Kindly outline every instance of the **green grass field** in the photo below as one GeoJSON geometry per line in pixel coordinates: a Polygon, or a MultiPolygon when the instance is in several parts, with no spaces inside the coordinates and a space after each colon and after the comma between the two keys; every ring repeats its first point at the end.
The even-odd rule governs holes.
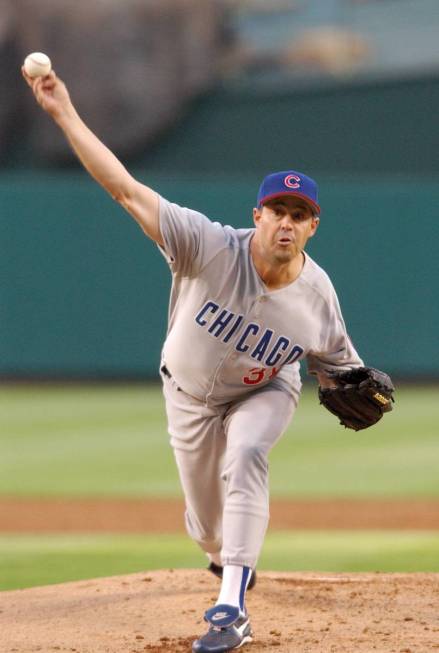
{"type": "MultiPolygon", "coordinates": [[[[180,492],[171,449],[168,444],[163,403],[159,386],[120,385],[94,386],[30,386],[0,386],[0,496],[57,497],[103,496],[112,497],[177,496],[180,492]]],[[[372,429],[358,433],[341,429],[336,419],[319,406],[315,388],[305,388],[297,414],[287,433],[271,454],[270,469],[272,496],[295,497],[358,497],[439,498],[439,439],[437,435],[439,420],[438,387],[402,387],[398,389],[395,410],[372,429]]],[[[0,590],[167,567],[199,567],[205,564],[204,557],[186,536],[124,536],[66,535],[36,536],[5,534],[0,536],[0,590]]],[[[310,532],[269,532],[259,565],[261,569],[339,571],[439,571],[439,532],[310,532]]]]}
{"type": "MultiPolygon", "coordinates": [[[[0,590],[16,589],[41,585],[166,568],[201,568],[206,566],[206,557],[186,535],[157,535],[145,536],[123,535],[63,535],[45,536],[0,536],[0,590]]],[[[299,531],[293,532],[268,532],[258,567],[262,570],[287,571],[357,572],[361,571],[408,572],[416,571],[439,572],[439,532],[371,532],[367,531],[347,532],[319,532],[299,531]]]]}
{"type": "MultiPolygon", "coordinates": [[[[172,452],[168,445],[163,402],[159,386],[91,386],[85,387],[46,387],[42,386],[0,387],[0,495],[31,496],[176,496],[180,493],[172,452]]],[[[398,390],[395,410],[371,429],[356,433],[339,426],[336,418],[319,406],[314,387],[305,390],[294,421],[269,458],[272,496],[319,497],[439,497],[439,440],[438,436],[439,408],[437,387],[403,387],[398,390]]]]}

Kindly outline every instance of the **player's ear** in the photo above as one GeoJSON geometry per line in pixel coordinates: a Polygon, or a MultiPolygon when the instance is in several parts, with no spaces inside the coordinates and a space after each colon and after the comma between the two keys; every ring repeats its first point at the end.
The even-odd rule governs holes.
{"type": "Polygon", "coordinates": [[[313,216],[311,222],[311,227],[309,237],[313,237],[316,232],[319,225],[320,221],[319,217],[315,216],[313,216]]]}
{"type": "Polygon", "coordinates": [[[261,210],[257,208],[253,208],[253,220],[256,227],[261,218],[261,214],[262,212],[261,210]]]}

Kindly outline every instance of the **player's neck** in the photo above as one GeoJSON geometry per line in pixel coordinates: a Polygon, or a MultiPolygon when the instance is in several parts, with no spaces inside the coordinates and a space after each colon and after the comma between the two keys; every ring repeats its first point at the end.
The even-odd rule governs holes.
{"type": "Polygon", "coordinates": [[[273,262],[264,259],[260,254],[257,247],[251,247],[251,254],[255,268],[262,281],[268,289],[273,290],[284,287],[294,282],[300,274],[303,268],[305,261],[305,257],[303,252],[299,252],[293,259],[285,263],[273,262]]]}

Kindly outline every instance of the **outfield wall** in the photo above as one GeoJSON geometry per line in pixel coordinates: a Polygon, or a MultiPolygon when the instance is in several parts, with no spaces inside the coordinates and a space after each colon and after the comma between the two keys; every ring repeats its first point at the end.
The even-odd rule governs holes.
{"type": "MultiPolygon", "coordinates": [[[[131,218],[82,173],[36,175],[19,173],[0,176],[1,281],[0,298],[0,376],[156,376],[161,343],[165,334],[170,275],[163,257],[131,218]]],[[[367,363],[407,377],[439,376],[438,228],[439,182],[409,178],[345,180],[320,177],[322,213],[320,230],[307,249],[328,272],[335,283],[351,337],[367,363]]],[[[207,213],[213,219],[241,227],[249,225],[259,177],[233,178],[194,177],[172,179],[139,172],[135,173],[172,200],[207,213]]]]}
{"type": "Polygon", "coordinates": [[[237,83],[235,89],[228,88],[218,89],[198,100],[192,107],[191,111],[139,158],[143,166],[166,172],[187,170],[194,174],[254,174],[259,175],[292,167],[310,174],[359,175],[391,175],[395,174],[437,176],[439,169],[439,133],[435,108],[439,103],[439,73],[426,73],[415,77],[371,79],[351,77],[319,83],[290,80],[247,86],[237,83]]]}

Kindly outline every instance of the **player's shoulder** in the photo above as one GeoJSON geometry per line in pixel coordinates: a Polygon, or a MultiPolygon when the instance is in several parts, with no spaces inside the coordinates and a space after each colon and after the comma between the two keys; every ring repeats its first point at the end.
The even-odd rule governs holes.
{"type": "Polygon", "coordinates": [[[236,228],[226,224],[223,228],[227,238],[230,244],[234,247],[241,249],[245,249],[249,247],[250,241],[254,233],[254,228],[236,228]]]}
{"type": "Polygon", "coordinates": [[[162,221],[175,219],[176,223],[180,225],[182,229],[194,229],[198,231],[204,232],[204,235],[222,239],[226,245],[233,247],[240,247],[247,242],[255,229],[246,229],[236,228],[230,225],[226,224],[224,220],[211,216],[207,216],[200,211],[174,203],[160,196],[160,208],[162,221]]]}
{"type": "Polygon", "coordinates": [[[224,248],[231,250],[237,250],[248,249],[254,229],[237,228],[219,221],[206,218],[207,222],[205,225],[205,238],[213,240],[223,243],[224,248]]]}
{"type": "Polygon", "coordinates": [[[219,219],[208,217],[202,214],[197,214],[203,219],[203,227],[204,237],[208,240],[214,241],[222,244],[225,249],[234,250],[240,250],[248,248],[254,229],[248,228],[236,228],[228,224],[224,224],[220,217],[219,219]]]}
{"type": "Polygon", "coordinates": [[[327,301],[332,297],[335,291],[333,284],[327,272],[310,257],[309,254],[305,253],[305,264],[301,275],[304,283],[317,294],[327,301]]]}

